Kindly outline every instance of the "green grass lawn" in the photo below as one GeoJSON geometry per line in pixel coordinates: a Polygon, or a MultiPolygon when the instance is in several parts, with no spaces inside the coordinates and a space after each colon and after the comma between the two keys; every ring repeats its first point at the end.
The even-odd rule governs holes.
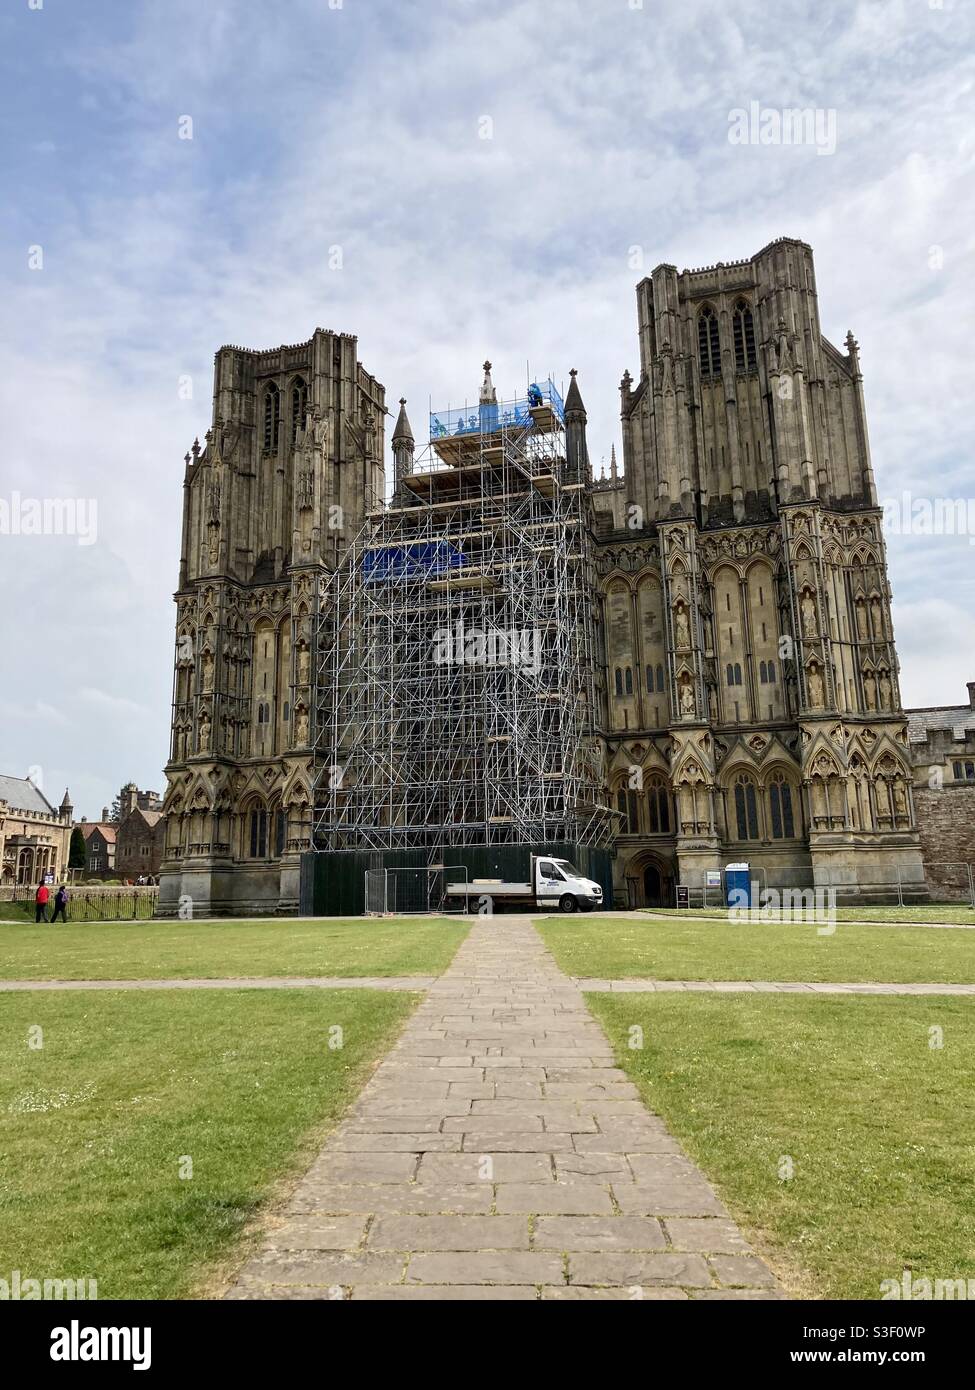
{"type": "Polygon", "coordinates": [[[975,1278],[975,1096],[971,1084],[971,1060],[975,1046],[975,1008],[969,1000],[694,995],[589,994],[587,1001],[617,1047],[620,1063],[716,1186],[734,1215],[800,1293],[816,1297],[879,1299],[881,1281],[910,1268],[915,1278],[975,1278]],[[634,1024],[645,1030],[642,1052],[626,1045],[634,1024]],[[943,1049],[929,1047],[931,1027],[943,1028],[943,1049]],[[780,1178],[782,1160],[792,1160],[793,1177],[780,1178]]]}
{"type": "Polygon", "coordinates": [[[372,1061],[384,1051],[415,1004],[416,995],[362,990],[243,991],[70,994],[51,991],[3,997],[0,1032],[0,1272],[19,1270],[22,1278],[96,1278],[99,1298],[173,1298],[189,1296],[212,1267],[234,1251],[241,1234],[276,1181],[306,1166],[326,1131],[361,1087],[372,1061]],[[28,1029],[43,1028],[43,1049],[28,1048],[28,1029]],[[341,1050],[329,1048],[330,1028],[343,1029],[341,1050]],[[192,1159],[192,1178],[179,1178],[183,1156],[192,1159]]]}
{"type": "Polygon", "coordinates": [[[744,923],[682,917],[663,920],[572,916],[539,918],[535,923],[562,969],[573,976],[599,978],[641,977],[658,979],[841,982],[883,981],[893,983],[975,983],[975,934],[895,926],[838,926],[833,936],[818,936],[815,925],[744,923]]]}
{"type": "MultiPolygon", "coordinates": [[[[975,908],[957,904],[910,906],[838,907],[834,910],[839,921],[855,922],[900,923],[922,925],[928,923],[975,927],[975,908]]],[[[712,919],[727,919],[727,908],[716,907],[704,909],[694,908],[689,910],[672,908],[638,909],[654,916],[690,917],[712,919]]]]}
{"type": "Polygon", "coordinates": [[[369,920],[317,919],[311,920],[283,919],[279,922],[221,921],[217,922],[75,923],[51,925],[0,925],[0,979],[145,979],[283,976],[398,976],[439,974],[446,968],[469,927],[460,920],[409,917],[369,920]]]}

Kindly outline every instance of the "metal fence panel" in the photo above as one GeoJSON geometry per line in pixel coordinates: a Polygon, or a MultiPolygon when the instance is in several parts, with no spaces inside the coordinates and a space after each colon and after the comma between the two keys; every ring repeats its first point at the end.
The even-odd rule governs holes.
{"type": "MultiPolygon", "coordinates": [[[[89,888],[69,888],[69,899],[66,913],[68,922],[101,921],[148,920],[153,917],[159,890],[156,886],[89,888]]],[[[29,885],[4,890],[0,903],[0,920],[19,922],[34,922],[36,915],[35,895],[37,886],[29,885]]],[[[49,920],[53,916],[55,889],[51,888],[46,915],[49,920]]]]}

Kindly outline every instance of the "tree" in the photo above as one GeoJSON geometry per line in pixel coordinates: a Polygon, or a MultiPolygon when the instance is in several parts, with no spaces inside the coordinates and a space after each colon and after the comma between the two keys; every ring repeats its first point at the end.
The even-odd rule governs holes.
{"type": "Polygon", "coordinates": [[[84,836],[80,826],[75,826],[72,831],[69,849],[68,865],[69,869],[83,869],[86,865],[86,846],[84,836]]]}

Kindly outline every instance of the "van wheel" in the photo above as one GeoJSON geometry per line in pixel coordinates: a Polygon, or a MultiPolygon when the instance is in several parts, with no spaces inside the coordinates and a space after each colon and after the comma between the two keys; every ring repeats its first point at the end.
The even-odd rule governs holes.
{"type": "Polygon", "coordinates": [[[559,901],[559,907],[562,912],[567,913],[574,913],[577,909],[577,902],[574,896],[567,894],[561,897],[559,901]]]}

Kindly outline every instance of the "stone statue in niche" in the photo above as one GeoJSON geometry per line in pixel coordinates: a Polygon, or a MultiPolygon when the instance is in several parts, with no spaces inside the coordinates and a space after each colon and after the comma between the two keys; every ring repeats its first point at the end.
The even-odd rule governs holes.
{"type": "Polygon", "coordinates": [[[804,636],[814,638],[817,634],[817,612],[815,600],[807,589],[802,595],[800,605],[802,628],[804,636]]]}
{"type": "Polygon", "coordinates": [[[302,645],[298,648],[297,665],[297,675],[299,684],[305,684],[308,682],[310,669],[310,653],[306,646],[302,645]]]}
{"type": "Polygon", "coordinates": [[[208,650],[203,653],[202,664],[202,678],[204,691],[212,691],[214,682],[214,659],[211,652],[208,650]]]}
{"type": "Polygon", "coordinates": [[[809,701],[812,708],[823,708],[824,690],[822,677],[818,667],[814,666],[810,669],[808,680],[809,701]]]}
{"type": "Polygon", "coordinates": [[[876,678],[872,672],[867,672],[864,677],[864,689],[866,706],[867,710],[872,711],[877,708],[877,689],[876,678]]]}
{"type": "Polygon", "coordinates": [[[863,599],[858,599],[855,604],[856,624],[858,636],[861,640],[867,640],[869,635],[867,622],[866,607],[863,599]]]}
{"type": "Polygon", "coordinates": [[[210,747],[211,727],[209,717],[205,715],[201,719],[199,727],[199,746],[200,752],[208,752],[210,747]]]}
{"type": "Polygon", "coordinates": [[[882,709],[887,710],[892,709],[892,683],[889,675],[886,670],[881,672],[879,685],[880,703],[882,709]]]}
{"type": "Polygon", "coordinates": [[[675,611],[675,639],[677,648],[686,649],[690,644],[690,630],[687,612],[680,604],[675,611]]]}
{"type": "Polygon", "coordinates": [[[884,635],[884,629],[882,605],[878,596],[874,595],[871,599],[871,611],[873,623],[874,637],[880,640],[884,635]]]}
{"type": "Polygon", "coordinates": [[[906,817],[908,814],[908,810],[906,794],[903,783],[896,781],[893,786],[893,797],[895,813],[898,817],[906,817]]]}
{"type": "Polygon", "coordinates": [[[297,745],[303,745],[307,743],[309,730],[309,719],[307,710],[303,708],[299,708],[296,713],[295,726],[295,741],[297,745]]]}
{"type": "Polygon", "coordinates": [[[685,678],[681,686],[680,702],[681,712],[683,716],[693,716],[696,712],[696,704],[693,687],[691,679],[685,678]]]}

